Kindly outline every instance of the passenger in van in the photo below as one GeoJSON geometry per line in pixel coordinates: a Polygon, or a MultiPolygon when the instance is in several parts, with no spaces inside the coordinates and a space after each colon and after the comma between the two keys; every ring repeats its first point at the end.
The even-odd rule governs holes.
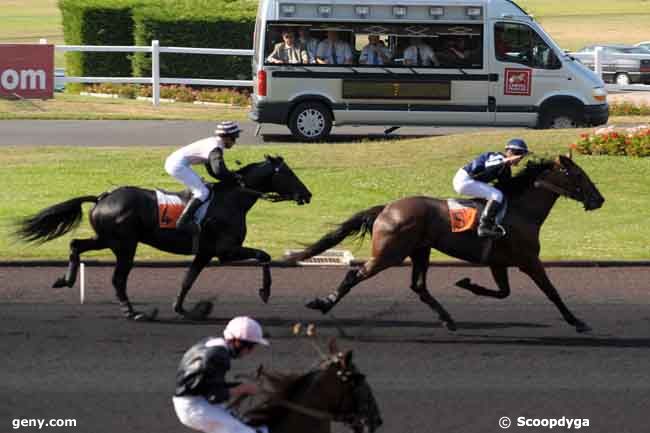
{"type": "Polygon", "coordinates": [[[272,53],[267,57],[267,61],[271,63],[282,64],[299,64],[303,63],[305,64],[309,63],[309,56],[306,50],[300,45],[296,43],[294,33],[285,28],[282,33],[283,42],[276,44],[272,53]]]}
{"type": "Polygon", "coordinates": [[[369,42],[362,50],[359,59],[359,64],[376,65],[384,65],[390,63],[392,55],[390,51],[380,39],[379,35],[372,34],[367,37],[369,42]]]}
{"type": "Polygon", "coordinates": [[[498,60],[503,60],[507,61],[511,57],[508,53],[512,51],[512,48],[508,42],[505,38],[505,34],[503,25],[497,24],[495,27],[495,55],[498,60]]]}
{"type": "Polygon", "coordinates": [[[404,50],[404,62],[406,65],[419,66],[441,66],[432,48],[427,44],[423,42],[422,38],[410,38],[411,45],[404,50]]]}
{"type": "Polygon", "coordinates": [[[505,234],[504,229],[495,222],[503,201],[503,193],[488,183],[497,180],[502,181],[511,178],[511,166],[516,165],[529,153],[527,145],[522,139],[514,138],[509,141],[505,147],[505,154],[498,152],[487,152],[483,153],[458,170],[453,179],[453,187],[457,193],[473,197],[484,198],[487,202],[479,221],[478,237],[500,238],[505,234]]]}
{"type": "Polygon", "coordinates": [[[309,58],[309,63],[316,63],[316,57],[319,40],[311,37],[309,29],[301,26],[298,30],[299,40],[300,45],[307,51],[309,58]]]}
{"type": "Polygon", "coordinates": [[[475,60],[477,52],[476,50],[472,50],[467,47],[465,37],[457,37],[446,41],[444,53],[443,51],[440,56],[442,63],[452,66],[462,66],[471,65],[475,60]]]}
{"type": "Polygon", "coordinates": [[[327,38],[319,43],[317,51],[316,60],[320,64],[352,64],[353,58],[352,50],[350,46],[347,42],[338,39],[338,33],[335,31],[327,31],[327,38]]]}

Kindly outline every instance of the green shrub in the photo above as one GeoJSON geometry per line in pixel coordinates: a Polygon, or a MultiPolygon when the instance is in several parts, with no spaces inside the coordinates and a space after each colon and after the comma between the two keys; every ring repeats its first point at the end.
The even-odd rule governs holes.
{"type": "MultiPolygon", "coordinates": [[[[238,1],[228,3],[222,2],[210,2],[206,0],[189,0],[184,2],[165,3],[161,6],[140,7],[135,9],[133,17],[135,24],[134,36],[136,45],[149,45],[153,39],[159,40],[161,46],[250,49],[254,46],[252,41],[257,3],[238,1]],[[208,9],[207,4],[213,4],[208,9]]],[[[160,72],[162,77],[205,78],[220,79],[251,79],[251,60],[249,56],[225,56],[163,53],[160,57],[160,72]]],[[[137,53],[133,59],[133,68],[137,76],[151,76],[151,64],[150,55],[146,53],[137,53]]]]}
{"type": "MultiPolygon", "coordinates": [[[[133,31],[132,8],[136,5],[147,0],[59,0],[59,7],[61,11],[64,30],[64,38],[67,45],[133,45],[133,31]]],[[[66,73],[70,76],[132,76],[131,53],[67,52],[66,57],[66,73]]],[[[77,90],[81,87],[72,85],[67,88],[73,91],[77,90]]]]}

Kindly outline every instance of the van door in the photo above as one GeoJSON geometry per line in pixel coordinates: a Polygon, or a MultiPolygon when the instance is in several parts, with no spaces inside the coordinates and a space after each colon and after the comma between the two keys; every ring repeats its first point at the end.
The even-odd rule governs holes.
{"type": "Polygon", "coordinates": [[[496,100],[496,125],[515,125],[536,126],[539,106],[543,100],[552,95],[562,93],[567,84],[569,76],[551,47],[544,40],[528,23],[501,21],[493,21],[492,28],[493,40],[490,45],[493,51],[490,56],[491,72],[498,78],[491,84],[491,94],[496,100]]]}

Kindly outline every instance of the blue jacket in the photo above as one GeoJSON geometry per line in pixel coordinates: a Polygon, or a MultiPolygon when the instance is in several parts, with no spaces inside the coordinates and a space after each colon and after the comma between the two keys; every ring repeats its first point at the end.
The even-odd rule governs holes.
{"type": "Polygon", "coordinates": [[[476,158],[464,166],[463,169],[475,180],[487,183],[497,180],[502,181],[509,179],[511,176],[511,170],[505,161],[506,156],[499,152],[486,152],[481,154],[476,158]]]}

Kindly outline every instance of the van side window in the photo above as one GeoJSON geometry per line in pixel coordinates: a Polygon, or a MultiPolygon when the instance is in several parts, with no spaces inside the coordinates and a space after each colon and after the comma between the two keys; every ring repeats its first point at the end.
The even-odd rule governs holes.
{"type": "Polygon", "coordinates": [[[554,52],[534,30],[526,25],[515,23],[502,23],[495,23],[494,34],[494,41],[495,55],[498,61],[516,63],[538,69],[558,69],[562,66],[554,52]]]}

